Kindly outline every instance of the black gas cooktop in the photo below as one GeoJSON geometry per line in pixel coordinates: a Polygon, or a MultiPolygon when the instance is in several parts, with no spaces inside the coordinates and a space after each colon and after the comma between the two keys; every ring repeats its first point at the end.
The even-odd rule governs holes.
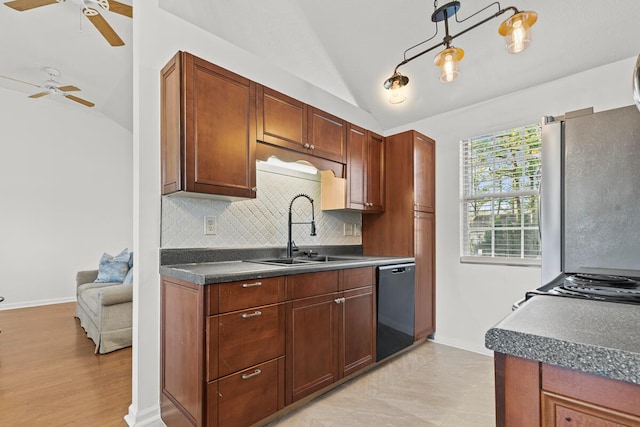
{"type": "Polygon", "coordinates": [[[625,303],[636,304],[640,304],[640,285],[637,278],[607,275],[578,273],[576,274],[564,274],[559,276],[550,283],[526,294],[525,300],[537,295],[555,295],[559,296],[625,303]]]}

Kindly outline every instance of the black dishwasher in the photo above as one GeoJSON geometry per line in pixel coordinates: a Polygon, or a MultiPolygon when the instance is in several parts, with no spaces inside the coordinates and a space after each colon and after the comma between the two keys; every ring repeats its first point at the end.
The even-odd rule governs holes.
{"type": "Polygon", "coordinates": [[[402,264],[379,266],[377,270],[377,350],[376,361],[382,360],[412,344],[414,340],[414,301],[415,279],[415,263],[404,263],[402,264]]]}

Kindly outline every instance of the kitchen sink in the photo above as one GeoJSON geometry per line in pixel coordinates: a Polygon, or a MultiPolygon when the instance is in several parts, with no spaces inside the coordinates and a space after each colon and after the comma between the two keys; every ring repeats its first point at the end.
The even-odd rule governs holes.
{"type": "Polygon", "coordinates": [[[309,256],[289,258],[273,258],[269,259],[247,260],[245,262],[261,263],[259,264],[278,265],[289,266],[309,264],[323,263],[327,262],[354,261],[361,259],[358,258],[326,255],[316,255],[308,257],[309,256]]]}
{"type": "Polygon", "coordinates": [[[321,262],[342,261],[353,261],[358,260],[361,258],[344,257],[340,256],[322,255],[313,255],[315,256],[305,257],[302,259],[317,262],[321,262]]]}

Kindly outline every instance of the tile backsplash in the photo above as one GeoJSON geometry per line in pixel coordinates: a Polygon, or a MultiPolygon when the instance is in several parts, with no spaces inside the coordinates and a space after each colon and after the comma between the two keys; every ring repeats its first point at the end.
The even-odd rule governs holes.
{"type": "MultiPolygon", "coordinates": [[[[361,245],[361,236],[344,236],[344,225],[361,227],[361,214],[356,212],[321,211],[321,187],[319,174],[311,175],[292,171],[258,162],[256,180],[258,189],[256,199],[232,202],[206,199],[182,197],[162,196],[162,225],[161,248],[216,248],[285,247],[287,238],[287,220],[290,201],[296,194],[305,193],[314,199],[317,236],[310,236],[310,226],[305,224],[293,225],[293,239],[298,246],[321,245],[361,245]],[[217,235],[204,235],[204,217],[215,217],[217,224],[217,235]]],[[[311,205],[306,199],[300,198],[293,204],[293,222],[306,222],[311,220],[311,205]]]]}

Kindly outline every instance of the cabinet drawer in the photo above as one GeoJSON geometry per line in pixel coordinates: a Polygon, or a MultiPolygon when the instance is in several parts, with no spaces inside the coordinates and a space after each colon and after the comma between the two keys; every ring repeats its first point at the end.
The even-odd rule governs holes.
{"type": "Polygon", "coordinates": [[[294,275],[286,277],[287,299],[297,299],[326,294],[338,291],[338,277],[339,269],[333,271],[329,271],[294,275]]]}
{"type": "Polygon", "coordinates": [[[362,268],[358,268],[341,270],[341,284],[340,289],[343,290],[352,289],[367,286],[375,285],[375,267],[366,267],[362,268]]]}
{"type": "MultiPolygon", "coordinates": [[[[209,384],[207,388],[208,402],[208,407],[213,408],[217,407],[217,411],[209,411],[214,415],[218,415],[218,427],[242,427],[249,426],[284,408],[284,358],[279,358],[252,367],[209,384]]],[[[207,425],[215,425],[210,419],[207,425]]]]}
{"type": "Polygon", "coordinates": [[[219,312],[222,313],[244,309],[261,305],[273,304],[284,301],[284,277],[274,277],[272,278],[256,279],[218,284],[219,294],[219,312]]]}
{"type": "Polygon", "coordinates": [[[273,305],[255,307],[247,310],[237,311],[218,316],[218,331],[219,335],[218,346],[218,361],[219,365],[218,372],[220,377],[279,356],[284,355],[284,326],[285,318],[284,303],[273,305]]]}

